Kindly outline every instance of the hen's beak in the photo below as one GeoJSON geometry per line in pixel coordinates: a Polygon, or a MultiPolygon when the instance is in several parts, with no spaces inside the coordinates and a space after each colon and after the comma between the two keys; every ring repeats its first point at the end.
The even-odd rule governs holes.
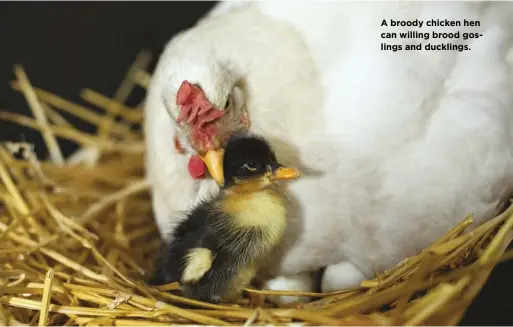
{"type": "Polygon", "coordinates": [[[201,158],[206,165],[211,175],[216,181],[220,186],[224,186],[223,160],[224,150],[220,149],[221,150],[212,150],[208,151],[205,155],[201,156],[201,158]]]}
{"type": "Polygon", "coordinates": [[[271,175],[271,180],[285,180],[298,178],[300,176],[300,172],[297,170],[293,168],[285,167],[281,167],[274,171],[273,175],[271,175]]]}

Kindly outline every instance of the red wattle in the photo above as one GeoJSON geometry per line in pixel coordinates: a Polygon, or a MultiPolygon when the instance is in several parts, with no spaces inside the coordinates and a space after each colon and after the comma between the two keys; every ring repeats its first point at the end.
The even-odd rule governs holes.
{"type": "Polygon", "coordinates": [[[191,176],[195,179],[201,179],[205,178],[206,169],[206,165],[198,155],[192,155],[189,160],[188,165],[188,169],[191,176]]]}

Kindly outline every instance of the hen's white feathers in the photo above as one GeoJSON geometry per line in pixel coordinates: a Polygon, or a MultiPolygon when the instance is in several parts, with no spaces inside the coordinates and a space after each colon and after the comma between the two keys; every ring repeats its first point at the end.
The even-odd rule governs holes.
{"type": "Polygon", "coordinates": [[[176,129],[163,105],[161,92],[172,92],[183,79],[198,78],[212,101],[216,101],[216,89],[231,84],[231,75],[243,78],[247,105],[253,129],[267,136],[282,162],[303,168],[306,176],[289,186],[289,227],[276,264],[276,273],[288,275],[349,261],[366,276],[387,268],[427,246],[472,211],[477,224],[493,215],[510,194],[513,184],[513,73],[505,57],[512,46],[511,3],[445,2],[369,2],[306,3],[298,5],[288,2],[260,2],[208,16],[201,23],[172,40],[161,58],[149,91],[146,110],[146,130],[148,150],[148,174],[153,186],[156,219],[164,235],[176,224],[175,214],[217,188],[213,181],[192,181],[187,172],[187,157],[174,154],[173,139],[176,129]],[[429,19],[481,20],[481,27],[422,27],[422,32],[476,32],[484,34],[479,38],[466,40],[383,40],[379,35],[384,31],[403,32],[409,28],[381,27],[382,19],[429,19]],[[380,42],[400,44],[419,43],[440,43],[469,44],[471,51],[380,51],[380,42]],[[219,74],[218,64],[231,73],[219,74]]]}

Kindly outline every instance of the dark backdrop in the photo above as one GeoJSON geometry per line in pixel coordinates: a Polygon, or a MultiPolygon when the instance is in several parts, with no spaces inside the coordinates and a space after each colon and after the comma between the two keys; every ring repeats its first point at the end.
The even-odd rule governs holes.
{"type": "MultiPolygon", "coordinates": [[[[10,89],[8,82],[15,78],[12,69],[15,62],[23,65],[32,83],[73,101],[80,102],[79,92],[82,88],[87,87],[112,97],[127,69],[142,48],[148,49],[156,55],[173,34],[191,25],[204,13],[213,6],[214,2],[0,2],[0,110],[10,110],[29,115],[29,110],[22,95],[10,89]]],[[[486,286],[468,312],[461,324],[466,325],[513,325],[513,303],[510,294],[513,289],[513,261],[498,266],[486,286]]],[[[24,140],[36,143],[37,155],[44,156],[45,150],[39,133],[0,121],[0,141],[11,140],[24,140]]],[[[68,154],[74,147],[66,142],[64,151],[68,154]]]]}

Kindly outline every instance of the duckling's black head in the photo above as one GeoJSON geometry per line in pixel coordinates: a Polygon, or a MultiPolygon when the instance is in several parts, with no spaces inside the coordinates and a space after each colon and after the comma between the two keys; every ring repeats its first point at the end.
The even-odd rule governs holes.
{"type": "Polygon", "coordinates": [[[225,181],[225,188],[229,188],[236,185],[243,186],[248,190],[255,190],[263,188],[277,180],[293,179],[299,177],[299,173],[296,169],[284,167],[278,162],[275,154],[269,143],[261,137],[253,134],[238,134],[231,137],[225,149],[223,161],[223,165],[225,181]]]}

